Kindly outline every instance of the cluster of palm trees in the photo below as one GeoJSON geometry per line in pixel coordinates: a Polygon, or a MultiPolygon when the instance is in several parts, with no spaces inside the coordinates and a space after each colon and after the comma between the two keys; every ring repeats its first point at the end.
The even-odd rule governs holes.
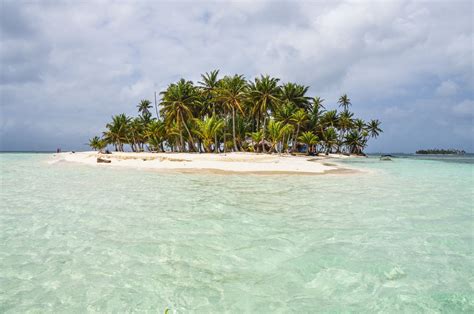
{"type": "Polygon", "coordinates": [[[249,82],[241,75],[225,76],[219,79],[219,71],[215,70],[201,75],[202,79],[196,85],[191,81],[183,79],[171,84],[161,93],[160,110],[155,108],[157,117],[152,116],[152,102],[143,99],[138,105],[138,117],[130,117],[124,114],[113,116],[102,137],[97,136],[91,139],[89,144],[93,149],[101,150],[112,144],[116,151],[123,151],[126,144],[135,152],[145,151],[200,152],[210,152],[247,151],[269,153],[296,152],[302,151],[311,152],[362,154],[369,138],[378,136],[382,132],[379,120],[372,120],[367,123],[361,119],[354,118],[354,114],[348,110],[352,103],[347,95],[342,95],[338,102],[341,111],[326,109],[321,98],[307,96],[308,87],[294,83],[279,84],[281,80],[268,76],[261,76],[249,82]]]}

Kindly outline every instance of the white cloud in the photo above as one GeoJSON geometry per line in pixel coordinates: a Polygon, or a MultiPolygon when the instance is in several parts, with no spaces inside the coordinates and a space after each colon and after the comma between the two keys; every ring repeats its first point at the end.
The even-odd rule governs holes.
{"type": "MultiPolygon", "coordinates": [[[[0,54],[1,77],[0,81],[1,137],[23,134],[7,146],[4,140],[1,148],[27,149],[33,143],[47,143],[43,148],[56,148],[55,141],[69,141],[71,146],[84,144],[90,130],[100,130],[110,115],[120,112],[134,113],[136,103],[143,98],[153,99],[153,92],[182,77],[198,81],[200,73],[218,68],[224,73],[241,73],[250,78],[262,72],[278,76],[284,81],[297,81],[311,86],[311,93],[324,97],[332,107],[341,93],[348,93],[353,102],[355,111],[367,118],[381,118],[387,134],[395,134],[400,127],[426,138],[434,137],[436,132],[396,116],[403,113],[417,117],[430,116],[428,124],[441,119],[448,121],[442,130],[461,146],[473,146],[453,130],[457,119],[462,119],[459,99],[472,100],[473,85],[472,64],[473,47],[472,3],[468,1],[442,2],[392,1],[387,2],[357,1],[297,2],[271,1],[235,2],[158,2],[150,1],[128,2],[110,1],[74,1],[55,3],[2,1],[2,12],[10,18],[0,18],[1,43],[0,54]],[[69,138],[60,138],[55,130],[65,126],[72,132],[69,138]],[[27,131],[18,132],[24,125],[24,120],[29,122],[27,131]],[[43,129],[44,119],[52,129],[43,129]],[[437,101],[436,97],[443,97],[443,102],[437,101]]],[[[411,149],[410,139],[382,137],[372,144],[373,150],[411,149]]]]}
{"type": "Polygon", "coordinates": [[[451,80],[446,80],[448,81],[444,81],[438,86],[436,90],[436,94],[440,96],[451,96],[456,94],[459,88],[457,84],[451,80]]]}
{"type": "Polygon", "coordinates": [[[473,119],[474,117],[474,100],[470,99],[471,100],[465,100],[453,106],[453,112],[454,114],[464,116],[462,117],[473,119]]]}

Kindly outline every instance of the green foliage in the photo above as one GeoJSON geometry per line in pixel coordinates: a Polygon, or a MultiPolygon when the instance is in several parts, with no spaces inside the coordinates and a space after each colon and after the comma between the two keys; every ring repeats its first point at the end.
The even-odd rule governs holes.
{"type": "Polygon", "coordinates": [[[308,145],[313,145],[317,144],[318,139],[319,138],[310,131],[305,131],[307,132],[303,132],[299,138],[300,141],[308,145]]]}
{"type": "Polygon", "coordinates": [[[160,108],[160,117],[153,117],[151,113],[152,103],[147,100],[141,100],[137,107],[139,116],[134,118],[121,114],[112,117],[112,121],[108,123],[102,139],[98,137],[91,138],[89,145],[98,151],[110,143],[115,149],[122,152],[127,145],[132,151],[172,151],[213,152],[234,151],[283,152],[297,149],[301,143],[308,145],[308,152],[314,151],[362,153],[367,144],[369,138],[376,138],[382,133],[380,121],[375,119],[367,123],[361,119],[355,118],[353,113],[349,111],[351,100],[344,93],[335,105],[343,109],[339,112],[335,109],[327,109],[323,98],[308,96],[309,87],[291,82],[281,84],[278,78],[263,75],[248,82],[242,75],[237,75],[219,77],[219,69],[201,75],[201,79],[196,85],[191,81],[183,79],[171,84],[161,93],[160,108]]]}
{"type": "Polygon", "coordinates": [[[293,130],[293,126],[289,124],[285,124],[281,121],[276,121],[272,119],[271,119],[268,124],[268,139],[270,140],[271,146],[270,150],[273,151],[281,152],[282,141],[286,135],[290,134],[293,130]]]}
{"type": "Polygon", "coordinates": [[[220,135],[221,131],[223,130],[224,124],[224,120],[220,120],[213,116],[214,117],[206,118],[203,120],[195,119],[196,126],[195,132],[198,136],[203,142],[204,148],[206,152],[211,152],[211,145],[217,145],[214,142],[215,137],[220,135]]]}
{"type": "Polygon", "coordinates": [[[107,146],[107,142],[99,137],[97,135],[89,140],[89,144],[88,145],[94,150],[101,151],[107,146]]]}
{"type": "Polygon", "coordinates": [[[447,155],[445,154],[452,155],[463,155],[467,153],[463,150],[453,149],[422,149],[416,151],[416,154],[432,154],[447,155]]]}

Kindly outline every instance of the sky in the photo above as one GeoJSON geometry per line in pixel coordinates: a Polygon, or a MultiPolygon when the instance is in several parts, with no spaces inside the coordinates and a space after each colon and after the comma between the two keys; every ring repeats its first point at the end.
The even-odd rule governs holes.
{"type": "Polygon", "coordinates": [[[88,139],[101,133],[113,114],[123,113],[136,116],[136,106],[141,99],[153,100],[155,91],[161,91],[170,83],[183,77],[197,83],[202,73],[218,68],[222,74],[242,74],[250,80],[263,73],[276,76],[283,82],[295,82],[310,86],[309,95],[323,97],[327,108],[337,108],[337,98],[346,92],[352,103],[351,110],[364,119],[380,119],[384,133],[368,145],[367,152],[412,152],[421,148],[455,148],[474,152],[473,2],[467,1],[209,1],[67,1],[0,0],[0,150],[55,150],[58,146],[65,150],[87,150],[88,139]]]}

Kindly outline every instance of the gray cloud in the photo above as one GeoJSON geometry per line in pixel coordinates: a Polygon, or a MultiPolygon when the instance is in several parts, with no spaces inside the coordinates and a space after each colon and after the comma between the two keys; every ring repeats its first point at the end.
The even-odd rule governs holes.
{"type": "Polygon", "coordinates": [[[142,98],[153,99],[153,91],[163,89],[170,81],[185,77],[197,81],[200,73],[219,67],[222,73],[242,73],[249,79],[262,72],[278,76],[284,81],[297,81],[311,86],[311,93],[325,98],[328,107],[334,107],[338,96],[347,92],[353,101],[353,110],[364,118],[381,118],[385,133],[369,146],[370,151],[412,151],[420,147],[458,147],[473,151],[473,54],[472,3],[468,1],[437,2],[400,1],[382,2],[355,2],[351,1],[303,2],[276,1],[231,2],[79,1],[55,2],[1,1],[0,24],[0,106],[0,149],[54,149],[58,146],[80,150],[89,137],[100,133],[111,115],[120,112],[135,114],[135,104],[142,98]]]}

